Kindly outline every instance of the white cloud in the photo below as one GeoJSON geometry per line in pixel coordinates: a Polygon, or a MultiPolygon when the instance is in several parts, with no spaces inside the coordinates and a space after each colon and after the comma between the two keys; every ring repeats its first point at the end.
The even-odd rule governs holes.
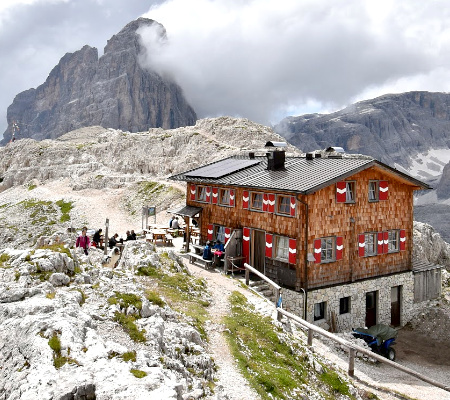
{"type": "MultiPolygon", "coordinates": [[[[450,11],[450,4],[442,0],[435,2],[383,0],[375,2],[368,0],[277,1],[273,0],[236,1],[222,0],[171,0],[154,7],[145,15],[163,24],[167,30],[169,43],[158,49],[153,45],[149,53],[148,63],[159,71],[173,76],[184,89],[187,96],[200,116],[227,114],[244,116],[260,122],[276,122],[281,114],[294,110],[309,112],[312,104],[317,104],[317,110],[332,109],[343,106],[367,93],[403,90],[447,90],[440,78],[447,73],[450,33],[447,22],[450,11]]],[[[149,42],[148,33],[143,32],[143,40],[149,42]]]]}

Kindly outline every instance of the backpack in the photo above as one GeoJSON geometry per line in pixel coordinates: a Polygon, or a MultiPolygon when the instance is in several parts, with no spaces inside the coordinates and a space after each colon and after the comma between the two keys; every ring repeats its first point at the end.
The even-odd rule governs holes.
{"type": "Polygon", "coordinates": [[[204,249],[202,258],[206,260],[211,260],[212,258],[212,254],[210,246],[206,245],[204,249]]]}

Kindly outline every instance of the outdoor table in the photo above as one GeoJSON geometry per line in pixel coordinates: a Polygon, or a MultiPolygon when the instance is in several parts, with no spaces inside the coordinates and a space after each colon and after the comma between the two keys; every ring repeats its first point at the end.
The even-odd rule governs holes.
{"type": "Polygon", "coordinates": [[[164,243],[165,241],[166,230],[162,229],[153,229],[151,232],[153,236],[153,240],[155,244],[157,240],[162,240],[164,243]]]}

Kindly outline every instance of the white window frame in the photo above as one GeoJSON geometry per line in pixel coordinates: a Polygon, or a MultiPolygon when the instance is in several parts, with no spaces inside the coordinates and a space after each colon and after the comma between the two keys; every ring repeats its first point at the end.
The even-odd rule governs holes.
{"type": "Polygon", "coordinates": [[[263,206],[264,194],[261,192],[250,192],[250,200],[249,198],[250,203],[249,208],[253,211],[263,211],[263,206]],[[259,207],[254,207],[254,197],[256,196],[261,196],[261,206],[259,207]]]}
{"type": "Polygon", "coordinates": [[[356,201],[356,181],[345,181],[346,185],[346,199],[345,203],[355,203],[356,201]]]}
{"type": "Polygon", "coordinates": [[[213,240],[215,241],[220,240],[222,244],[225,244],[225,226],[218,225],[214,225],[214,229],[213,240]]]}
{"type": "Polygon", "coordinates": [[[200,202],[207,203],[206,196],[207,190],[206,192],[207,186],[199,185],[197,186],[196,201],[200,202]]]}
{"type": "Polygon", "coordinates": [[[399,252],[400,250],[400,230],[388,230],[388,253],[392,253],[399,252]]]}
{"type": "Polygon", "coordinates": [[[321,263],[325,263],[334,262],[336,261],[336,237],[334,236],[329,236],[331,237],[327,237],[321,238],[321,263]]]}
{"type": "Polygon", "coordinates": [[[281,195],[277,195],[276,198],[276,213],[282,215],[286,216],[290,216],[291,204],[291,196],[281,195]],[[286,204],[284,204],[286,211],[281,211],[280,209],[281,201],[284,199],[288,200],[286,204]]]}
{"type": "Polygon", "coordinates": [[[378,233],[376,232],[369,232],[364,234],[365,236],[365,250],[364,254],[366,257],[375,256],[379,253],[377,253],[377,248],[378,242],[377,244],[378,237],[378,233]]]}
{"type": "Polygon", "coordinates": [[[273,258],[281,261],[285,261],[287,262],[289,258],[289,237],[274,235],[274,247],[273,258]]]}
{"type": "Polygon", "coordinates": [[[368,198],[369,202],[378,202],[379,200],[379,181],[377,180],[371,180],[369,181],[368,190],[368,198]]]}
{"type": "Polygon", "coordinates": [[[220,188],[219,191],[219,200],[218,202],[220,206],[230,206],[230,189],[228,188],[220,188]],[[228,201],[224,202],[223,203],[224,193],[226,194],[225,197],[227,200],[228,201]]]}

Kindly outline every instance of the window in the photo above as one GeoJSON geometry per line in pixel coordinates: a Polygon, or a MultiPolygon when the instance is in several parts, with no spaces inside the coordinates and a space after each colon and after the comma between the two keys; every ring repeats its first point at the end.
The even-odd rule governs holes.
{"type": "Polygon", "coordinates": [[[340,314],[345,314],[350,312],[350,297],[342,297],[344,298],[340,298],[340,314]]]}
{"type": "Polygon", "coordinates": [[[369,181],[369,191],[368,193],[369,201],[374,202],[379,200],[379,188],[378,181],[369,181]]]}
{"type": "Polygon", "coordinates": [[[228,189],[220,189],[219,200],[219,204],[229,206],[230,204],[230,190],[228,189]]]}
{"type": "Polygon", "coordinates": [[[263,208],[263,193],[253,192],[251,194],[251,201],[250,208],[254,210],[262,210],[263,208]]]}
{"type": "Polygon", "coordinates": [[[319,303],[315,303],[314,306],[314,321],[320,320],[325,318],[325,316],[326,302],[323,302],[319,303]]]}
{"type": "Polygon", "coordinates": [[[208,201],[207,200],[207,194],[206,189],[208,189],[204,186],[198,186],[197,189],[197,201],[204,202],[208,201]]]}
{"type": "Polygon", "coordinates": [[[213,237],[215,241],[220,240],[221,242],[221,243],[225,244],[225,227],[223,226],[216,225],[214,228],[214,233],[213,237]]]}
{"type": "Polygon", "coordinates": [[[291,210],[290,209],[290,204],[291,200],[289,196],[287,196],[277,195],[277,213],[281,214],[290,215],[291,210]]]}
{"type": "Polygon", "coordinates": [[[354,203],[355,201],[355,182],[346,182],[346,203],[354,203]]]}
{"type": "Polygon", "coordinates": [[[287,237],[279,236],[275,236],[275,258],[278,259],[282,260],[287,261],[289,257],[289,238],[287,237]]]}
{"type": "Polygon", "coordinates": [[[365,236],[365,256],[372,256],[377,255],[377,233],[366,233],[365,236]]]}
{"type": "Polygon", "coordinates": [[[388,251],[389,253],[394,252],[398,252],[399,250],[399,231],[397,230],[389,230],[388,233],[388,251]]]}
{"type": "Polygon", "coordinates": [[[326,238],[322,238],[321,241],[321,262],[328,262],[335,261],[335,237],[328,237],[326,238]]]}

